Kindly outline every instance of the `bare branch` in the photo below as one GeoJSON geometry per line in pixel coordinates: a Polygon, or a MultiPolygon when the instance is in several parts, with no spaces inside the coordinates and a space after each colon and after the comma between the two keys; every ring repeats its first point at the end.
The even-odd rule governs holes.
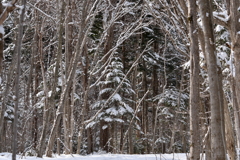
{"type": "Polygon", "coordinates": [[[37,10],[45,16],[51,19],[51,21],[52,19],[54,23],[56,23],[56,19],[47,14],[35,6],[33,5],[29,2],[27,2],[28,4],[37,10]]]}
{"type": "Polygon", "coordinates": [[[222,13],[217,12],[213,12],[214,23],[222,26],[228,29],[230,29],[229,23],[230,25],[229,20],[230,22],[230,16],[226,17],[226,15],[222,13]]]}
{"type": "Polygon", "coordinates": [[[10,12],[12,12],[16,7],[16,6],[12,4],[8,6],[7,6],[3,12],[0,17],[0,25],[2,25],[7,18],[10,12]]]}

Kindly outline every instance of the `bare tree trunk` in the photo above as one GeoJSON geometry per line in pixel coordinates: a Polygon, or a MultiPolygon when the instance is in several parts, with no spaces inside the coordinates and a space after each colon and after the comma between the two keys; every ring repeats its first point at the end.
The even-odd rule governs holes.
{"type": "Polygon", "coordinates": [[[221,104],[221,97],[222,89],[219,84],[219,79],[217,70],[217,66],[215,50],[215,41],[213,33],[212,12],[211,2],[210,2],[206,0],[200,0],[198,4],[199,4],[203,26],[204,37],[205,43],[205,47],[207,55],[207,62],[209,85],[210,94],[211,114],[211,156],[212,160],[225,160],[226,156],[225,153],[225,148],[224,144],[225,138],[223,132],[224,124],[222,123],[223,117],[222,118],[223,112],[223,104],[221,104]]]}
{"type": "Polygon", "coordinates": [[[17,130],[18,114],[19,96],[19,89],[20,84],[19,82],[21,69],[20,65],[21,61],[21,50],[22,44],[23,30],[23,26],[24,16],[25,12],[26,0],[22,0],[22,4],[24,7],[21,13],[19,22],[18,31],[18,37],[16,47],[16,51],[18,56],[17,57],[17,62],[16,69],[17,69],[16,73],[16,77],[15,84],[16,84],[15,89],[15,99],[14,114],[13,131],[13,141],[12,146],[13,144],[12,160],[16,160],[17,146],[17,130]]]}
{"type": "Polygon", "coordinates": [[[87,153],[90,154],[93,152],[93,143],[92,134],[92,130],[93,129],[89,128],[87,130],[87,137],[88,145],[88,149],[87,153]]]}
{"type": "Polygon", "coordinates": [[[235,146],[234,132],[231,118],[229,111],[227,102],[225,96],[224,99],[224,109],[225,125],[226,140],[226,144],[227,150],[230,160],[235,160],[237,157],[235,146]]]}
{"type": "MultiPolygon", "coordinates": [[[[7,83],[5,91],[3,95],[0,94],[0,98],[3,98],[2,106],[0,112],[0,152],[2,151],[3,147],[3,141],[4,137],[3,136],[5,135],[4,131],[5,131],[3,127],[4,127],[5,120],[4,119],[4,114],[6,110],[6,100],[9,90],[10,84],[10,80],[13,74],[13,69],[14,71],[13,65],[10,70],[9,75],[7,78],[9,81],[5,82],[7,83]]],[[[2,29],[3,31],[3,23],[6,19],[8,15],[15,7],[13,6],[9,8],[8,7],[3,10],[3,6],[1,1],[0,3],[0,26],[2,29]]],[[[3,42],[3,39],[4,33],[0,33],[0,80],[2,83],[2,78],[3,60],[4,40],[3,42]]]]}
{"type": "MultiPolygon", "coordinates": [[[[86,45],[85,47],[84,45],[84,49],[83,53],[86,61],[85,63],[86,63],[84,67],[83,66],[84,74],[83,82],[84,86],[84,100],[82,109],[81,114],[81,123],[79,132],[78,137],[78,143],[77,150],[77,154],[80,154],[80,151],[82,143],[83,133],[85,125],[83,123],[85,119],[88,108],[88,100],[89,84],[89,79],[88,81],[89,73],[88,75],[89,63],[87,49],[86,45]]],[[[90,136],[87,137],[90,138],[90,136]]]]}
{"type": "MultiPolygon", "coordinates": [[[[4,118],[4,114],[6,109],[6,107],[4,103],[2,103],[0,115],[0,152],[4,151],[3,150],[3,137],[4,139],[3,134],[4,118]]],[[[0,83],[4,83],[2,81],[2,75],[3,63],[2,65],[3,61],[3,52],[4,48],[3,35],[5,33],[0,33],[0,40],[1,38],[0,43],[0,81],[1,81],[0,83]]],[[[0,15],[1,15],[3,11],[3,6],[1,2],[0,4],[0,15]]],[[[0,95],[1,100],[3,97],[2,92],[0,95]]],[[[3,27],[2,25],[1,27],[3,27]]]]}
{"type": "MultiPolygon", "coordinates": [[[[57,154],[60,155],[61,153],[61,122],[60,122],[57,133],[57,154]]],[[[68,154],[68,153],[69,152],[65,153],[68,154]]],[[[65,147],[66,147],[66,146],[65,145],[65,147]]]]}
{"type": "MultiPolygon", "coordinates": [[[[240,95],[240,31],[240,25],[239,21],[240,17],[239,6],[240,6],[240,2],[235,0],[230,0],[230,18],[231,16],[230,25],[230,30],[232,48],[231,49],[233,53],[235,61],[234,60],[235,72],[233,74],[235,73],[235,75],[233,75],[235,79],[235,84],[236,95],[240,95]]],[[[236,99],[237,99],[237,103],[240,104],[240,96],[237,96],[236,99]]]]}
{"type": "MultiPolygon", "coordinates": [[[[3,36],[4,33],[0,33],[0,39],[1,37],[0,44],[0,78],[2,78],[2,74],[3,64],[3,58],[4,54],[3,56],[4,44],[3,38],[4,34],[3,36]]],[[[3,12],[3,6],[1,1],[0,6],[0,16],[3,12]]],[[[3,27],[3,25],[1,24],[2,29],[3,27]]]]}
{"type": "MultiPolygon", "coordinates": [[[[63,118],[65,128],[64,129],[64,142],[66,147],[65,149],[65,153],[72,153],[73,151],[73,142],[72,138],[73,136],[74,120],[73,116],[74,106],[74,97],[76,86],[75,88],[76,82],[76,77],[74,76],[72,87],[72,90],[69,90],[69,97],[66,101],[66,103],[64,109],[64,117],[66,118],[63,118]]],[[[67,0],[66,4],[65,25],[65,69],[66,77],[70,76],[69,75],[68,73],[69,69],[69,65],[71,64],[71,60],[73,52],[72,45],[72,41],[73,37],[72,36],[73,30],[73,26],[68,23],[71,22],[72,22],[72,10],[73,8],[72,3],[74,3],[74,1],[67,0]]]]}
{"type": "Polygon", "coordinates": [[[39,33],[38,28],[37,28],[38,36],[36,40],[37,43],[38,41],[38,47],[40,55],[40,61],[41,69],[43,80],[43,85],[45,98],[44,103],[43,119],[43,123],[42,130],[38,146],[37,157],[42,157],[43,155],[43,150],[45,146],[45,140],[46,138],[48,125],[49,121],[50,111],[50,107],[48,101],[49,101],[48,94],[48,89],[46,79],[44,68],[43,57],[42,35],[41,30],[39,33]]]}
{"type": "Polygon", "coordinates": [[[198,43],[197,22],[197,11],[196,13],[197,8],[196,4],[196,0],[188,0],[188,20],[189,26],[190,46],[190,137],[190,160],[199,160],[200,158],[200,142],[199,121],[199,112],[200,104],[199,85],[199,73],[200,69],[199,62],[199,52],[198,43]]]}
{"type": "Polygon", "coordinates": [[[232,80],[231,84],[232,82],[231,86],[232,90],[232,101],[233,107],[234,117],[234,121],[236,133],[236,142],[237,148],[240,148],[240,122],[239,107],[237,100],[236,89],[235,91],[236,86],[234,77],[230,78],[232,79],[231,82],[232,80]]]}

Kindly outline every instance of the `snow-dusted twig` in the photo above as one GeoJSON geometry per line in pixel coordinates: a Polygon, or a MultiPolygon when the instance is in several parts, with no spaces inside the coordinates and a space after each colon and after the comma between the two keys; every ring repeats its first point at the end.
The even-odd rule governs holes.
{"type": "Polygon", "coordinates": [[[45,16],[49,18],[55,23],[56,23],[56,19],[52,17],[40,9],[33,5],[29,2],[26,3],[29,4],[29,5],[37,10],[45,16]]]}
{"type": "Polygon", "coordinates": [[[123,153],[124,146],[126,142],[127,136],[127,135],[132,124],[134,119],[135,119],[137,113],[140,106],[140,105],[145,98],[149,92],[149,90],[147,90],[147,91],[141,99],[138,104],[136,108],[133,116],[131,120],[128,128],[124,135],[122,147],[122,151],[123,153]]]}
{"type": "Polygon", "coordinates": [[[63,141],[60,140],[62,139],[58,138],[56,139],[59,140],[60,144],[61,142],[62,144],[69,152],[72,157],[74,157],[69,148],[65,145],[63,141]]]}

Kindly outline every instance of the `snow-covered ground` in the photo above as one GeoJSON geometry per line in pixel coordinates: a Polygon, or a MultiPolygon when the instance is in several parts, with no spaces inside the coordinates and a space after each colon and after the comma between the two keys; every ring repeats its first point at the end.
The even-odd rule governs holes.
{"type": "MultiPolygon", "coordinates": [[[[137,155],[118,154],[97,154],[84,156],[78,155],[62,155],[60,156],[56,155],[55,154],[53,158],[42,157],[44,158],[41,160],[185,160],[186,160],[186,154],[183,153],[179,154],[155,154],[137,155]]],[[[11,153],[0,153],[0,160],[10,160],[12,157],[11,153]]],[[[42,159],[41,158],[33,157],[26,157],[19,156],[18,155],[17,160],[27,159],[25,160],[40,160],[42,159]]]]}

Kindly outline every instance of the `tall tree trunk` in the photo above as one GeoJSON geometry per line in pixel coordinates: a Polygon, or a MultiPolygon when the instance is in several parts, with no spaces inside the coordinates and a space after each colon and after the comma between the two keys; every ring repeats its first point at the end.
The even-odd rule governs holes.
{"type": "MultiPolygon", "coordinates": [[[[240,3],[238,0],[230,0],[230,19],[230,27],[231,43],[232,47],[231,50],[235,60],[234,61],[235,71],[236,72],[232,73],[235,79],[235,84],[236,95],[239,95],[235,98],[237,99],[237,103],[240,104],[240,66],[240,25],[239,21],[240,17],[240,13],[239,9],[240,3]]],[[[239,106],[238,108],[240,108],[239,106]]]]}
{"type": "MultiPolygon", "coordinates": [[[[3,134],[4,118],[4,114],[6,109],[6,107],[3,102],[1,107],[0,114],[0,152],[2,152],[3,145],[2,141],[3,143],[3,137],[4,139],[3,134]]],[[[3,83],[2,81],[2,77],[3,61],[3,53],[4,47],[3,34],[5,33],[0,33],[0,84],[3,83]]],[[[0,15],[1,15],[3,11],[3,6],[1,1],[0,6],[0,15]]],[[[0,95],[1,100],[3,97],[2,92],[0,95]]],[[[2,28],[4,27],[2,26],[1,26],[2,28]]]]}
{"type": "Polygon", "coordinates": [[[46,79],[44,68],[43,55],[43,48],[42,39],[42,35],[41,31],[38,30],[38,28],[36,28],[37,31],[35,32],[38,32],[38,36],[36,40],[37,43],[38,41],[38,48],[40,55],[40,61],[42,76],[43,80],[44,96],[46,97],[44,101],[43,114],[43,124],[41,134],[39,141],[37,155],[37,157],[41,157],[43,156],[43,152],[45,145],[45,140],[46,138],[48,125],[49,121],[50,111],[50,107],[48,101],[49,101],[48,94],[49,88],[48,90],[46,79]]]}
{"type": "MultiPolygon", "coordinates": [[[[4,47],[4,43],[3,39],[4,33],[0,33],[0,40],[1,38],[0,43],[0,78],[2,82],[2,76],[3,62],[3,55],[4,57],[3,53],[4,47]]],[[[3,12],[3,6],[1,1],[0,4],[0,16],[3,12]]],[[[3,26],[2,23],[0,27],[3,29],[3,26]]],[[[1,127],[0,129],[1,131],[1,127]]]]}
{"type": "Polygon", "coordinates": [[[199,112],[200,104],[199,85],[199,73],[200,69],[199,62],[199,52],[198,43],[197,22],[197,11],[196,13],[197,8],[196,4],[196,0],[188,0],[188,19],[190,43],[190,137],[190,160],[199,160],[200,158],[200,142],[199,121],[199,112]]]}
{"type": "Polygon", "coordinates": [[[215,41],[213,33],[212,12],[211,2],[207,0],[199,0],[199,5],[200,9],[204,35],[205,45],[205,50],[207,54],[207,62],[209,85],[210,94],[211,116],[211,156],[212,160],[225,160],[226,157],[225,152],[224,139],[225,141],[223,126],[224,126],[223,121],[223,105],[221,101],[222,86],[219,85],[219,79],[217,69],[218,71],[216,58],[215,41]]]}
{"type": "MultiPolygon", "coordinates": [[[[73,134],[74,120],[73,116],[74,106],[74,95],[76,87],[75,88],[76,82],[76,77],[74,77],[72,86],[72,90],[69,90],[69,97],[66,101],[66,103],[64,109],[64,117],[66,118],[63,118],[64,124],[64,142],[66,147],[65,148],[65,153],[72,153],[73,151],[73,139],[72,141],[73,134]]],[[[73,18],[72,17],[72,13],[73,5],[74,1],[67,0],[66,4],[65,25],[65,70],[64,84],[66,83],[65,80],[66,81],[65,77],[68,77],[69,75],[69,65],[71,64],[72,52],[73,52],[72,45],[73,39],[72,35],[73,31],[73,26],[68,22],[72,22],[73,18]]]]}
{"type": "Polygon", "coordinates": [[[235,80],[233,76],[232,77],[231,79],[232,83],[231,81],[232,95],[232,102],[233,106],[234,118],[235,129],[236,135],[236,143],[238,149],[240,146],[240,120],[239,107],[237,99],[236,90],[235,91],[236,85],[235,80]]]}
{"type": "MultiPolygon", "coordinates": [[[[80,128],[78,135],[78,141],[77,150],[77,154],[81,154],[80,153],[82,142],[83,134],[85,127],[85,125],[83,124],[85,120],[86,115],[88,108],[88,100],[89,84],[89,78],[88,80],[89,74],[88,75],[89,64],[87,47],[85,44],[83,54],[85,58],[86,62],[84,63],[86,63],[84,67],[83,68],[84,72],[83,81],[84,89],[83,87],[84,91],[84,98],[83,98],[84,100],[82,109],[81,114],[81,121],[82,125],[81,123],[80,128]]],[[[87,137],[90,138],[90,136],[87,137]]],[[[87,140],[90,141],[90,139],[87,140]]]]}
{"type": "Polygon", "coordinates": [[[13,138],[12,142],[13,147],[12,156],[12,160],[16,160],[17,146],[17,132],[18,114],[19,97],[20,81],[19,83],[21,69],[20,65],[21,61],[21,50],[22,44],[23,30],[23,26],[24,16],[25,12],[26,0],[22,0],[22,5],[24,6],[22,11],[20,15],[20,17],[18,29],[18,35],[16,47],[16,51],[18,56],[17,57],[17,62],[16,69],[17,69],[16,73],[15,88],[15,99],[14,114],[13,131],[13,138]]]}

